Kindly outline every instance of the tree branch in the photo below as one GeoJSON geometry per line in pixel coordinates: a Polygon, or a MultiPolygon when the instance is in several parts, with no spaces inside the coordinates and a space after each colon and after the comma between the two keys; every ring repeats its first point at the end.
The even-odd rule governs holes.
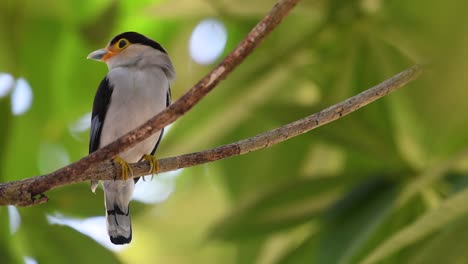
{"type": "MultiPolygon", "coordinates": [[[[159,160],[159,167],[158,172],[164,172],[197,165],[247,153],[274,145],[336,120],[363,107],[405,85],[418,77],[423,70],[418,64],[405,70],[377,85],[361,93],[314,114],[281,127],[256,136],[226,145],[207,150],[159,160]]],[[[34,186],[43,186],[44,192],[61,186],[93,179],[98,180],[111,180],[121,173],[119,165],[115,167],[109,161],[90,168],[83,173],[72,178],[56,177],[55,173],[7,183],[0,184],[0,205],[31,205],[30,198],[36,194],[29,192],[34,186]],[[25,201],[20,199],[25,197],[25,201]]],[[[147,162],[131,164],[135,177],[147,175],[150,167],[147,162]]],[[[47,198],[40,192],[41,196],[34,200],[34,204],[45,202],[47,198]]]]}
{"type": "Polygon", "coordinates": [[[48,201],[46,196],[42,194],[46,191],[61,185],[65,182],[72,183],[89,168],[99,163],[113,158],[119,153],[128,149],[175,121],[187,112],[213,89],[222,80],[244,60],[261,42],[282,20],[297,3],[300,0],[279,0],[272,9],[248,34],[234,50],[224,58],[222,62],[203,78],[193,87],[174,103],[169,107],[149,120],[144,124],[136,129],[131,131],[110,144],[94,152],[78,161],[47,175],[37,177],[37,179],[45,179],[42,177],[47,177],[48,181],[39,181],[33,185],[25,185],[19,183],[23,182],[14,182],[19,184],[14,188],[7,184],[0,185],[0,205],[12,204],[20,206],[28,206],[48,201]]]}

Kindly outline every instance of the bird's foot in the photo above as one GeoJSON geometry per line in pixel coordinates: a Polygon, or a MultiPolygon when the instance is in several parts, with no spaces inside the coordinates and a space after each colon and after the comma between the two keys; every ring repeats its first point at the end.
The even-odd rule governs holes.
{"type": "MultiPolygon", "coordinates": [[[[117,156],[113,159],[113,161],[121,166],[121,176],[119,180],[128,180],[130,177],[133,178],[133,171],[127,162],[121,158],[117,156]]],[[[116,178],[117,180],[117,177],[116,178]]]]}
{"type": "MultiPolygon", "coordinates": [[[[147,172],[151,174],[151,180],[152,180],[154,176],[159,170],[159,166],[158,161],[154,156],[145,154],[143,157],[144,160],[148,161],[148,162],[150,166],[150,170],[147,172]]],[[[144,180],[145,180],[144,176],[143,179],[144,180]]]]}

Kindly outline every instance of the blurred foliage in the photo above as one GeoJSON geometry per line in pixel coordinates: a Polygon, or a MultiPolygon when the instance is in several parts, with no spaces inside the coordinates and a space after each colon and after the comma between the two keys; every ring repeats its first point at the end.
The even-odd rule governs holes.
{"type": "MultiPolygon", "coordinates": [[[[101,190],[94,196],[85,183],[48,192],[51,201],[45,205],[18,209],[23,220],[18,232],[10,235],[7,208],[0,208],[0,253],[3,263],[21,263],[26,255],[42,263],[233,263],[467,263],[468,254],[464,247],[468,241],[467,207],[468,136],[467,71],[468,53],[467,3],[462,1],[342,0],[304,0],[240,67],[194,109],[172,126],[156,154],[161,157],[196,151],[245,138],[296,120],[357,93],[416,63],[430,63],[422,78],[403,89],[338,121],[266,150],[184,170],[177,180],[176,191],[163,203],[150,205],[133,202],[134,242],[123,251],[113,252],[71,228],[48,224],[45,214],[56,214],[83,218],[104,215],[101,190]]],[[[73,161],[87,155],[87,131],[72,135],[69,126],[90,111],[95,90],[106,71],[105,65],[86,61],[87,53],[105,45],[114,34],[129,30],[141,32],[159,41],[171,55],[178,74],[172,93],[175,100],[213,66],[197,66],[190,58],[187,47],[191,31],[202,18],[213,17],[225,22],[228,32],[227,54],[273,5],[274,1],[175,0],[167,1],[68,0],[24,1],[0,1],[0,71],[26,78],[33,90],[34,100],[31,109],[21,116],[12,116],[8,97],[0,98],[0,180],[4,182],[46,173],[64,165],[51,150],[64,149],[73,161]]]]}

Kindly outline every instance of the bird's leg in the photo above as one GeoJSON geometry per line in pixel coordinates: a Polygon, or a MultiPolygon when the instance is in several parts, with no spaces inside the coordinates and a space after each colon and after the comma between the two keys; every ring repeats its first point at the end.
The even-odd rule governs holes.
{"type": "Polygon", "coordinates": [[[121,158],[117,156],[113,159],[114,163],[118,163],[121,167],[121,180],[127,180],[131,177],[133,177],[133,171],[127,162],[121,158]]]}
{"type": "Polygon", "coordinates": [[[149,173],[151,173],[151,181],[153,178],[155,173],[156,174],[159,170],[159,166],[158,161],[154,156],[145,154],[143,157],[143,159],[145,159],[150,164],[150,168],[149,173]]]}

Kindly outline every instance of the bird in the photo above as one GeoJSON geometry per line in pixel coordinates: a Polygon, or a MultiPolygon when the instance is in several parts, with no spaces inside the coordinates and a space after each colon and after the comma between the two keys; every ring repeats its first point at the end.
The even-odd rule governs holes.
{"type": "MultiPolygon", "coordinates": [[[[109,71],[99,85],[94,99],[91,120],[89,153],[96,151],[143,124],[143,123],[169,106],[171,102],[171,91],[170,86],[175,77],[175,69],[165,49],[157,42],[137,32],[124,32],[113,37],[105,48],[97,50],[89,54],[86,58],[106,63],[109,71]]],[[[145,160],[149,161],[151,168],[149,173],[154,174],[157,170],[157,161],[153,156],[162,138],[164,129],[163,129],[129,149],[112,158],[113,163],[121,166],[121,175],[114,180],[104,180],[102,184],[105,198],[106,220],[107,231],[111,242],[118,245],[129,244],[132,239],[132,231],[129,204],[138,178],[132,179],[133,173],[128,164],[145,160]]],[[[95,192],[99,181],[91,181],[91,190],[95,192]]]]}

